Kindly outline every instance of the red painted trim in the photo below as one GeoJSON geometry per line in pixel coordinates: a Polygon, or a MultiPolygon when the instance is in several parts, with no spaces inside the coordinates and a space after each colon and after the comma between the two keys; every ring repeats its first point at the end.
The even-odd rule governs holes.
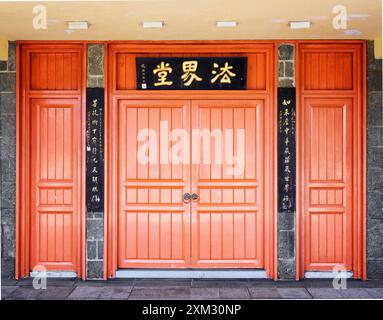
{"type": "Polygon", "coordinates": [[[361,225],[360,227],[362,231],[362,256],[360,260],[362,264],[361,271],[361,278],[366,281],[367,277],[367,258],[366,237],[367,221],[366,217],[367,195],[367,139],[367,88],[366,84],[367,74],[367,62],[366,41],[363,41],[362,48],[362,91],[361,98],[362,114],[361,118],[362,130],[362,144],[361,148],[362,160],[361,185],[360,183],[361,203],[361,225]]]}
{"type": "MultiPolygon", "coordinates": [[[[20,147],[21,147],[21,134],[20,130],[16,130],[16,241],[15,274],[15,278],[19,279],[22,271],[21,270],[22,261],[21,260],[21,237],[20,233],[21,225],[20,216],[21,208],[20,203],[21,205],[21,183],[19,182],[21,179],[21,153],[20,147]]],[[[20,45],[16,44],[16,91],[19,92],[20,90],[21,77],[20,68],[20,45]]],[[[20,98],[20,94],[16,94],[16,128],[20,128],[21,107],[20,98]]]]}
{"type": "Polygon", "coordinates": [[[303,263],[302,258],[302,251],[301,244],[303,237],[301,227],[301,208],[303,207],[302,198],[303,198],[299,188],[303,183],[303,176],[300,171],[300,168],[302,168],[301,159],[303,145],[300,144],[301,138],[301,122],[302,124],[301,115],[301,109],[300,84],[300,71],[300,43],[295,43],[295,74],[296,96],[296,169],[296,215],[295,217],[296,221],[295,225],[296,237],[295,235],[296,243],[296,280],[299,280],[302,274],[301,267],[303,263]]]}
{"type": "Polygon", "coordinates": [[[82,151],[81,158],[82,156],[81,183],[81,204],[80,204],[82,212],[81,217],[81,235],[80,233],[81,244],[80,261],[81,265],[77,267],[80,272],[78,276],[85,280],[86,276],[86,98],[87,76],[87,45],[83,43],[82,62],[82,70],[81,89],[82,119],[83,119],[81,127],[82,135],[82,141],[81,145],[82,151]]]}
{"type": "MultiPolygon", "coordinates": [[[[107,142],[107,137],[106,133],[108,129],[108,114],[107,116],[108,108],[109,91],[108,78],[108,44],[104,43],[104,94],[104,155],[104,165],[107,169],[107,162],[108,158],[107,155],[109,151],[109,146],[107,142]]],[[[103,262],[103,266],[104,270],[103,275],[105,281],[108,277],[108,242],[108,225],[107,221],[109,216],[106,209],[108,208],[108,201],[107,203],[108,198],[106,193],[107,187],[107,179],[104,179],[104,191],[105,189],[104,198],[104,247],[103,251],[104,253],[103,262]]],[[[107,174],[106,170],[104,174],[107,174]]]]}

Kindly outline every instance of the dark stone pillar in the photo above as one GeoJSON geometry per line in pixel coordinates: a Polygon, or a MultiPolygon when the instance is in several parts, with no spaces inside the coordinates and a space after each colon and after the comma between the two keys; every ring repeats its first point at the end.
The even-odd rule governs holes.
{"type": "Polygon", "coordinates": [[[14,278],[15,274],[15,237],[16,213],[15,209],[16,197],[16,170],[15,166],[16,160],[16,95],[15,91],[16,83],[16,68],[15,64],[16,46],[14,42],[9,42],[8,61],[0,61],[0,154],[1,166],[0,177],[1,187],[0,191],[1,203],[1,239],[2,243],[1,250],[1,276],[7,278],[14,278]]]}
{"type": "Polygon", "coordinates": [[[374,41],[368,41],[367,44],[367,277],[370,279],[383,279],[383,118],[382,95],[382,59],[375,59],[374,54],[374,41]]]}
{"type": "MultiPolygon", "coordinates": [[[[277,222],[278,260],[277,259],[278,266],[277,268],[278,278],[284,280],[291,279],[295,279],[296,273],[296,265],[295,238],[296,238],[295,217],[296,213],[294,209],[294,212],[278,212],[277,222]]],[[[284,88],[295,87],[295,45],[283,44],[278,47],[278,88],[284,88]]],[[[278,157],[283,157],[279,153],[278,157]]]]}
{"type": "MultiPolygon", "coordinates": [[[[87,279],[102,279],[104,271],[103,264],[104,266],[104,212],[87,212],[86,221],[86,275],[87,279]]],[[[103,44],[89,44],[87,50],[87,88],[104,88],[104,48],[103,44]]]]}

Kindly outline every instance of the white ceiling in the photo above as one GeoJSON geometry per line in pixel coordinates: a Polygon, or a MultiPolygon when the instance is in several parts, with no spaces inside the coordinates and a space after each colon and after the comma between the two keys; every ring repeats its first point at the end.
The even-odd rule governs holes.
{"type": "Polygon", "coordinates": [[[0,35],[10,40],[47,40],[51,39],[64,40],[179,40],[232,39],[374,39],[381,38],[382,11],[381,0],[220,0],[146,0],[112,1],[0,1],[0,35]],[[44,4],[47,9],[48,26],[46,30],[36,30],[32,27],[33,7],[37,4],[44,4]],[[347,30],[334,30],[332,22],[335,15],[331,10],[341,2],[347,10],[347,30]],[[67,33],[67,21],[86,20],[91,24],[90,30],[67,33]],[[293,20],[310,20],[313,26],[308,30],[290,30],[287,23],[293,20]],[[142,29],[142,21],[164,21],[165,25],[163,29],[142,29]],[[215,22],[219,20],[239,22],[236,28],[217,28],[215,22]]]}

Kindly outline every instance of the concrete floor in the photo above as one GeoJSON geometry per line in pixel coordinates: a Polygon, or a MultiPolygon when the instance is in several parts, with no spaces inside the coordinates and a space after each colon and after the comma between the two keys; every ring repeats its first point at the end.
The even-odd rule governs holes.
{"type": "Polygon", "coordinates": [[[347,289],[339,290],[333,289],[331,280],[305,280],[297,282],[291,281],[251,280],[160,280],[145,280],[141,279],[133,280],[85,281],[74,279],[48,279],[46,290],[37,290],[33,288],[31,279],[13,280],[2,279],[1,287],[2,299],[10,300],[39,299],[55,300],[72,299],[79,300],[90,299],[149,300],[184,300],[193,299],[198,300],[217,299],[383,299],[383,281],[365,281],[347,280],[347,289]]]}

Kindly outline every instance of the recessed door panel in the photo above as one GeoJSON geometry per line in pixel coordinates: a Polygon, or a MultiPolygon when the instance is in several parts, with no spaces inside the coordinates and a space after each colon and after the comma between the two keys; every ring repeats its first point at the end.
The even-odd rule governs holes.
{"type": "Polygon", "coordinates": [[[190,112],[190,101],[142,101],[120,100],[118,106],[118,164],[119,196],[118,235],[118,266],[122,268],[133,267],[156,268],[188,267],[190,258],[190,205],[183,202],[183,194],[190,191],[190,172],[189,161],[185,164],[182,157],[189,154],[190,112]]]}
{"type": "Polygon", "coordinates": [[[31,119],[31,265],[31,269],[38,265],[42,266],[49,270],[66,270],[77,271],[79,263],[80,223],[80,214],[81,152],[79,152],[81,145],[79,138],[81,134],[81,110],[79,101],[72,99],[30,99],[31,119]]]}
{"type": "Polygon", "coordinates": [[[192,189],[199,197],[196,201],[192,201],[192,266],[198,268],[214,268],[218,267],[227,268],[263,268],[264,258],[264,217],[263,206],[264,104],[262,100],[254,101],[238,100],[234,101],[214,100],[192,101],[192,129],[199,131],[199,136],[194,136],[192,142],[193,163],[192,168],[192,189]]]}

